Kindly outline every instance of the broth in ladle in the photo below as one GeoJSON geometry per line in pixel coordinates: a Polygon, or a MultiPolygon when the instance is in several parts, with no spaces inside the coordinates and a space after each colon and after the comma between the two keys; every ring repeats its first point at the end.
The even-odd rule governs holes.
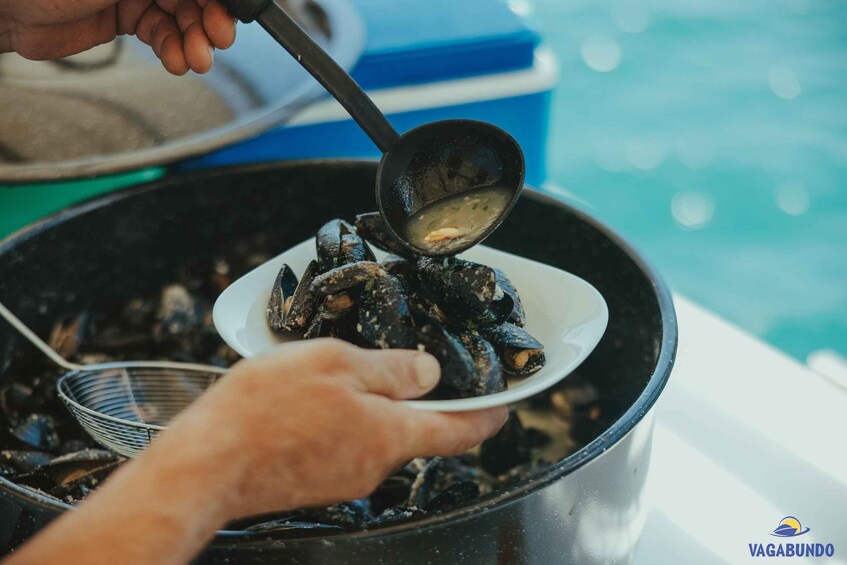
{"type": "Polygon", "coordinates": [[[460,248],[469,240],[475,240],[489,229],[497,220],[512,198],[514,192],[507,188],[496,186],[482,188],[443,198],[423,208],[408,218],[405,227],[405,239],[418,249],[441,253],[460,248]]]}

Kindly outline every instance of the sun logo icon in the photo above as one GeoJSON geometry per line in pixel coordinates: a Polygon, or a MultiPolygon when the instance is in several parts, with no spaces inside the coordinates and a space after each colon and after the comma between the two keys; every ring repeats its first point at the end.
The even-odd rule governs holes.
{"type": "Polygon", "coordinates": [[[772,533],[771,535],[781,537],[795,537],[806,533],[810,530],[808,527],[804,529],[798,519],[792,516],[785,516],[780,522],[776,529],[772,533]]]}

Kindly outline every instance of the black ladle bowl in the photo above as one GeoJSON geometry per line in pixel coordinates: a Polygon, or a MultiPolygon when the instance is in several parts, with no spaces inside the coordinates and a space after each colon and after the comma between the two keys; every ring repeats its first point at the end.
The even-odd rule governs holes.
{"type": "Polygon", "coordinates": [[[500,128],[484,122],[469,120],[446,120],[426,124],[399,135],[361,87],[279,6],[272,0],[224,0],[230,12],[242,22],[256,21],[335,97],[383,153],[376,178],[376,199],[379,210],[393,235],[413,252],[432,256],[456,254],[482,241],[496,229],[509,213],[520,195],[523,186],[525,167],[523,153],[514,138],[500,128]],[[404,227],[409,218],[424,207],[446,197],[482,188],[495,187],[511,191],[512,196],[502,208],[490,211],[491,221],[489,227],[472,238],[464,238],[445,248],[420,248],[407,239],[404,227]]]}

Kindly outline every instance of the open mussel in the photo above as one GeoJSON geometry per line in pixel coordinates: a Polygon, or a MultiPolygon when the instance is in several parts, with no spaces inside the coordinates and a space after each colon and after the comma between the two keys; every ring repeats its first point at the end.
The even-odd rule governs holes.
{"type": "Polygon", "coordinates": [[[502,358],[505,370],[509,373],[518,376],[525,376],[533,373],[542,368],[546,361],[543,345],[536,339],[523,329],[511,323],[506,323],[499,326],[481,329],[482,335],[492,343],[502,358]]]}
{"type": "Polygon", "coordinates": [[[281,330],[286,324],[287,314],[290,309],[298,283],[298,279],[296,275],[289,265],[285,264],[279,272],[275,280],[268,303],[267,310],[267,317],[268,323],[273,330],[281,330]]]}
{"type": "Polygon", "coordinates": [[[355,229],[348,223],[340,219],[334,219],[323,225],[318,231],[316,237],[316,250],[320,273],[323,273],[341,265],[340,260],[342,244],[342,239],[346,235],[355,233],[355,229]]]}

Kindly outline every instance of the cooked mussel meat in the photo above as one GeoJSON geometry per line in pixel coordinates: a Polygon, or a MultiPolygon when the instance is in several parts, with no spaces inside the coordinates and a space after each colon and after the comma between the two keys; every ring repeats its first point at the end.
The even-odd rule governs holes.
{"type": "Polygon", "coordinates": [[[546,361],[543,345],[536,339],[523,329],[511,323],[506,323],[499,326],[481,329],[482,335],[492,343],[502,358],[505,370],[511,374],[519,376],[529,375],[541,369],[546,361]]]}

